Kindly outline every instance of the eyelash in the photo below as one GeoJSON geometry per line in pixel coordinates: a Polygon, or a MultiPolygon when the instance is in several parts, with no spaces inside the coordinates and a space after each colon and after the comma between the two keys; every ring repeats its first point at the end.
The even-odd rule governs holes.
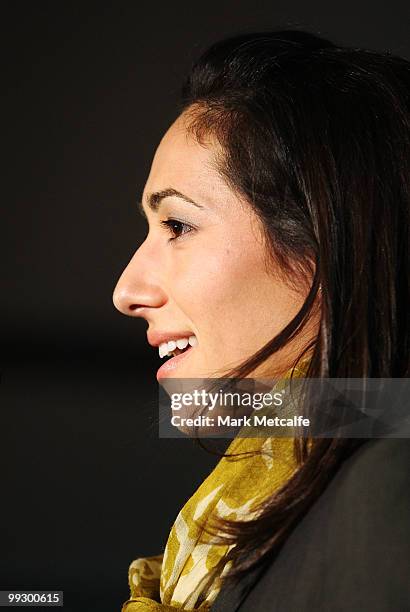
{"type": "Polygon", "coordinates": [[[160,221],[161,225],[165,227],[167,231],[174,235],[174,236],[169,239],[170,242],[178,239],[182,237],[190,232],[195,228],[183,222],[176,219],[170,219],[172,218],[166,220],[160,221]],[[176,224],[183,227],[188,228],[187,230],[183,231],[177,236],[174,234],[179,232],[176,230],[172,226],[176,224]]]}

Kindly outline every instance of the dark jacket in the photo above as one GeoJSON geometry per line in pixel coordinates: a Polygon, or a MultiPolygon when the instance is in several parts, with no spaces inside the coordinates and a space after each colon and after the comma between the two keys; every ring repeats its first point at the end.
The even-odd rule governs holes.
{"type": "Polygon", "coordinates": [[[223,588],[212,607],[212,612],[344,612],[395,612],[410,611],[410,439],[378,439],[367,442],[345,461],[326,489],[310,509],[288,538],[275,561],[264,568],[250,573],[234,590],[223,588]]]}

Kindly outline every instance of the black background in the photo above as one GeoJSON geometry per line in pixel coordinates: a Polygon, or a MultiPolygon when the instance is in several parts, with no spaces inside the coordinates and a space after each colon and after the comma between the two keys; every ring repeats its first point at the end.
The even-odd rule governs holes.
{"type": "Polygon", "coordinates": [[[119,611],[128,594],[127,571],[131,559],[161,552],[177,512],[218,460],[187,440],[158,440],[155,419],[157,390],[155,372],[161,362],[145,339],[146,322],[122,316],[112,307],[112,291],[120,274],[147,230],[134,205],[141,194],[157,142],[175,116],[179,87],[193,59],[213,41],[234,33],[280,27],[306,29],[345,44],[385,50],[410,58],[409,9],[397,2],[384,5],[298,1],[267,2],[78,3],[72,2],[2,3],[2,82],[6,103],[2,115],[3,164],[1,242],[1,395],[2,477],[0,589],[64,589],[66,610],[119,611]]]}

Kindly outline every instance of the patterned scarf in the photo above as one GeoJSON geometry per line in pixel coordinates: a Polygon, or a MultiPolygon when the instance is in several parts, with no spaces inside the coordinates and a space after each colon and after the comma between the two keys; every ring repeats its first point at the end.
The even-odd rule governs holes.
{"type": "MultiPolygon", "coordinates": [[[[233,520],[248,520],[257,516],[257,505],[282,486],[292,475],[297,467],[293,454],[293,437],[243,437],[237,436],[228,447],[226,453],[240,456],[222,457],[214,469],[180,511],[173,525],[163,555],[135,559],[129,567],[128,578],[131,596],[123,605],[121,612],[172,612],[176,610],[198,610],[205,612],[209,610],[220,590],[223,576],[229,569],[231,562],[226,563],[222,572],[218,577],[213,570],[217,563],[230,549],[232,545],[218,543],[217,539],[201,527],[216,515],[233,520]]],[[[292,377],[304,376],[304,362],[294,369],[292,377]]],[[[283,379],[290,378],[290,369],[283,379]]]]}

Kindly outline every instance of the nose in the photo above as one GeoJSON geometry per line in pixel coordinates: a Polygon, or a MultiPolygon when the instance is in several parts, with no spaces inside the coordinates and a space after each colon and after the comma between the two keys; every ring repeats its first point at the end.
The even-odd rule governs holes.
{"type": "Polygon", "coordinates": [[[141,245],[122,273],[113,291],[113,302],[115,307],[122,313],[129,316],[142,317],[149,320],[150,314],[153,310],[162,306],[167,302],[166,294],[152,269],[153,262],[153,258],[146,258],[141,245]]]}

